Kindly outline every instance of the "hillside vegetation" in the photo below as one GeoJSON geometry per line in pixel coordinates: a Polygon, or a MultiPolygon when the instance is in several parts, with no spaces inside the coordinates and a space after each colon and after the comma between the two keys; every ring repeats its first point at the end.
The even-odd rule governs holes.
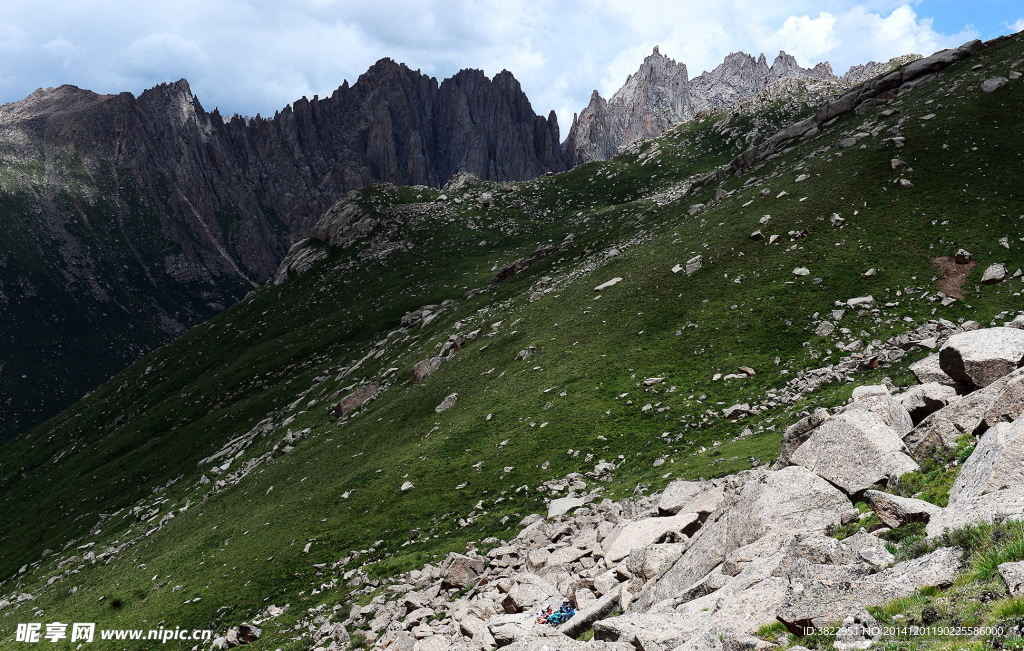
{"type": "Polygon", "coordinates": [[[108,628],[181,627],[224,629],[255,617],[269,605],[289,605],[252,648],[309,649],[308,632],[292,628],[312,607],[345,608],[374,587],[346,572],[361,568],[373,579],[413,569],[473,543],[515,535],[524,516],[544,510],[552,482],[578,472],[589,490],[614,498],[662,489],[671,479],[720,477],[772,461],[779,453],[781,431],[815,407],[839,404],[851,395],[847,381],[911,383],[906,365],[927,354],[921,347],[893,355],[884,343],[933,319],[989,323],[1021,308],[1021,291],[1024,147],[1020,110],[1024,86],[1017,77],[989,94],[982,81],[1022,69],[1024,42],[1015,37],[993,43],[914,90],[860,115],[851,112],[750,169],[687,195],[690,182],[814,109],[776,104],[754,114],[720,114],[634,146],[614,159],[521,183],[469,183],[449,188],[370,186],[345,197],[346,220],[332,230],[336,247],[317,240],[305,249],[312,266],[289,274],[135,364],[52,420],[0,448],[0,595],[15,603],[0,611],[0,646],[14,648],[14,624],[26,621],[95,621],[108,628]],[[961,282],[940,294],[938,258],[968,250],[976,264],[961,282]],[[412,367],[435,356],[445,358],[431,375],[413,382],[412,367]],[[982,274],[994,262],[1007,266],[1005,281],[982,286],[982,274]],[[846,303],[873,296],[874,308],[846,303]],[[532,256],[513,274],[499,272],[532,256]]]}

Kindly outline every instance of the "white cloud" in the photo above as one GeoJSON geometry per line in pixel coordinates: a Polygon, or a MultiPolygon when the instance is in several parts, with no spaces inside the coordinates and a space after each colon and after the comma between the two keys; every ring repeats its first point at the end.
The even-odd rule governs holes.
{"type": "Polygon", "coordinates": [[[1006,24],[1011,33],[1016,33],[1024,30],[1024,18],[1021,18],[1013,23],[1008,23],[1006,24]]]}
{"type": "Polygon", "coordinates": [[[808,16],[792,16],[786,19],[778,33],[784,41],[784,50],[800,59],[805,60],[818,59],[834,49],[838,44],[835,32],[836,17],[829,13],[821,12],[817,18],[812,19],[808,16]]]}

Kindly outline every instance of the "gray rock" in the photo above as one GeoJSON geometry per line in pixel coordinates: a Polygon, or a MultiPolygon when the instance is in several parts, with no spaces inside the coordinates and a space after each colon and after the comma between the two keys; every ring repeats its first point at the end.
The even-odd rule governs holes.
{"type": "Polygon", "coordinates": [[[1008,81],[1007,77],[998,76],[985,80],[982,84],[982,90],[987,93],[991,93],[1003,87],[1008,81]]]}
{"type": "Polygon", "coordinates": [[[880,568],[886,567],[892,564],[895,558],[887,549],[885,541],[874,535],[867,533],[863,528],[856,534],[846,538],[841,543],[853,550],[859,558],[873,567],[880,568]]]}
{"type": "Polygon", "coordinates": [[[1024,359],[1024,331],[1013,328],[997,327],[971,331],[953,335],[940,350],[940,364],[943,371],[955,380],[970,383],[979,388],[987,386],[998,379],[1007,375],[1019,367],[1024,359]]]}
{"type": "Polygon", "coordinates": [[[1008,520],[1019,521],[1024,520],[1024,486],[1012,486],[1012,487],[975,497],[964,497],[932,516],[926,528],[927,537],[934,537],[942,534],[945,529],[958,529],[982,521],[990,523],[1008,520]]]}
{"type": "Polygon", "coordinates": [[[686,548],[686,543],[664,543],[633,549],[625,559],[624,564],[627,570],[634,576],[644,581],[655,578],[659,574],[673,565],[682,555],[686,548]]]}
{"type": "Polygon", "coordinates": [[[483,558],[472,558],[452,551],[437,568],[443,587],[449,587],[464,588],[476,582],[485,569],[486,564],[483,558]]]}
{"type": "Polygon", "coordinates": [[[377,396],[381,389],[380,385],[376,380],[363,385],[356,389],[333,406],[333,412],[336,417],[342,417],[356,410],[377,396]]]}
{"type": "Polygon", "coordinates": [[[695,513],[683,513],[667,517],[646,518],[627,525],[618,532],[614,537],[610,537],[604,541],[605,556],[608,561],[615,562],[621,560],[630,554],[633,550],[652,545],[670,534],[685,539],[699,527],[699,516],[695,513]]]}
{"type": "Polygon", "coordinates": [[[502,648],[508,651],[637,651],[632,645],[622,642],[598,641],[580,642],[561,635],[557,637],[533,637],[521,640],[502,648]]]}
{"type": "Polygon", "coordinates": [[[912,418],[908,411],[899,400],[890,395],[886,387],[881,387],[885,393],[871,393],[858,396],[855,388],[853,402],[845,408],[844,412],[860,409],[870,411],[878,416],[902,438],[913,429],[914,425],[912,418]]]}
{"type": "Polygon", "coordinates": [[[458,397],[458,393],[452,393],[444,398],[444,400],[435,408],[435,412],[439,413],[444,411],[452,407],[456,402],[458,397]]]}
{"type": "Polygon", "coordinates": [[[531,573],[520,573],[513,578],[513,585],[502,601],[502,605],[506,613],[519,613],[538,609],[546,603],[559,604],[565,600],[556,587],[541,577],[531,573]]]}
{"type": "Polygon", "coordinates": [[[1024,561],[1019,562],[1012,562],[999,564],[997,569],[1006,586],[1008,591],[1011,596],[1024,596],[1024,561]]]}
{"type": "Polygon", "coordinates": [[[782,438],[782,445],[778,462],[780,466],[790,465],[792,455],[810,436],[814,430],[831,417],[828,411],[818,407],[812,414],[804,417],[786,429],[782,438]]]}
{"type": "Polygon", "coordinates": [[[674,515],[681,512],[690,513],[708,514],[716,510],[720,505],[724,497],[724,484],[719,480],[695,482],[680,480],[675,480],[667,486],[658,503],[659,512],[668,515],[674,515]]]}
{"type": "Polygon", "coordinates": [[[839,524],[841,513],[850,507],[849,499],[831,484],[804,468],[793,466],[776,471],[761,470],[744,472],[733,478],[734,488],[729,489],[721,508],[711,515],[703,527],[694,535],[682,557],[653,584],[644,588],[629,610],[641,612],[655,603],[675,596],[704,577],[725,560],[730,552],[762,538],[771,532],[823,531],[827,526],[839,524]]]}
{"type": "Polygon", "coordinates": [[[698,255],[686,261],[684,270],[687,276],[690,276],[694,273],[701,268],[703,259],[701,255],[698,255]]]}
{"type": "Polygon", "coordinates": [[[987,430],[978,442],[974,451],[963,465],[950,491],[949,501],[952,505],[966,498],[976,497],[1011,486],[1024,486],[1024,419],[1019,419],[1012,424],[999,423],[987,430]]]}
{"type": "Polygon", "coordinates": [[[444,361],[444,357],[436,356],[429,359],[421,361],[414,365],[412,369],[412,376],[413,382],[419,382],[436,372],[444,361]]]}
{"type": "Polygon", "coordinates": [[[313,638],[318,646],[325,640],[329,640],[337,647],[341,649],[347,649],[351,642],[350,636],[347,630],[343,624],[339,622],[326,622],[314,633],[313,638]]]}
{"type": "Polygon", "coordinates": [[[751,414],[751,409],[750,405],[746,403],[736,404],[723,410],[723,416],[728,419],[735,420],[742,418],[751,414]]]}
{"type": "Polygon", "coordinates": [[[807,468],[852,495],[858,494],[884,481],[897,478],[904,474],[919,469],[915,461],[905,454],[902,439],[879,416],[867,410],[857,409],[844,412],[831,418],[820,426],[792,456],[791,463],[807,468]]]}
{"type": "MultiPolygon", "coordinates": [[[[958,400],[928,416],[903,438],[911,455],[916,459],[921,459],[928,455],[932,448],[954,448],[959,437],[966,435],[975,435],[983,426],[983,419],[1010,381],[1024,377],[1024,370],[1018,370],[1012,374],[999,379],[986,387],[972,392],[958,400]]],[[[995,419],[995,411],[991,416],[995,419]]],[[[1007,410],[1013,409],[1008,405],[1007,410]]]]}
{"type": "Polygon", "coordinates": [[[247,623],[243,623],[236,627],[230,628],[224,638],[222,648],[230,648],[255,642],[262,635],[262,630],[255,626],[247,623]]]}
{"type": "Polygon", "coordinates": [[[835,330],[835,325],[828,321],[822,321],[816,328],[814,332],[818,336],[825,337],[831,335],[835,330]]]}
{"type": "Polygon", "coordinates": [[[590,500],[584,497],[566,496],[568,497],[559,498],[552,500],[548,503],[548,519],[553,518],[567,513],[573,509],[582,506],[590,500]]]}
{"type": "Polygon", "coordinates": [[[899,395],[898,398],[914,424],[918,424],[928,416],[960,398],[955,389],[950,385],[937,382],[928,382],[914,387],[899,395]]]}
{"type": "Polygon", "coordinates": [[[619,606],[621,583],[609,593],[591,602],[584,607],[579,608],[574,616],[559,627],[558,632],[571,638],[575,638],[590,630],[595,622],[607,616],[619,606]]]}
{"type": "Polygon", "coordinates": [[[909,369],[921,383],[933,383],[948,384],[954,382],[941,368],[938,353],[934,353],[910,365],[909,369]]]}
{"type": "Polygon", "coordinates": [[[874,490],[867,490],[864,495],[864,499],[883,522],[892,529],[908,523],[915,522],[927,523],[933,515],[941,511],[941,507],[919,499],[898,496],[874,490]]]}
{"type": "Polygon", "coordinates": [[[1004,280],[1007,274],[1005,266],[1000,263],[996,263],[989,266],[985,271],[981,280],[981,284],[990,285],[995,284],[1004,280]]]}
{"type": "Polygon", "coordinates": [[[870,296],[858,297],[849,299],[846,303],[849,308],[854,309],[872,309],[875,305],[875,299],[869,295],[870,296]]]}
{"type": "Polygon", "coordinates": [[[993,398],[985,409],[981,419],[983,427],[992,427],[998,423],[1015,422],[1024,412],[1024,369],[1018,369],[998,382],[985,389],[986,394],[994,394],[993,398]]]}
{"type": "Polygon", "coordinates": [[[876,574],[867,574],[865,567],[820,565],[806,566],[803,576],[791,576],[789,589],[778,617],[793,633],[805,634],[812,629],[831,625],[842,620],[860,605],[880,605],[897,598],[908,596],[924,586],[948,587],[954,581],[961,565],[959,549],[946,547],[939,549],[922,557],[904,562],[876,574]]]}
{"type": "Polygon", "coordinates": [[[843,619],[842,624],[835,637],[833,647],[839,651],[851,651],[857,649],[861,650],[871,647],[881,636],[881,630],[876,619],[871,616],[861,604],[852,604],[853,612],[843,619]]]}

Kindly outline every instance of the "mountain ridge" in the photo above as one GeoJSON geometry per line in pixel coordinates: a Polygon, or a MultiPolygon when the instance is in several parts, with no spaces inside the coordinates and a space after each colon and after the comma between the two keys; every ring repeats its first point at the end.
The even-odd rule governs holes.
{"type": "Polygon", "coordinates": [[[0,218],[14,233],[0,249],[6,263],[0,273],[0,299],[10,315],[0,333],[12,352],[0,373],[0,404],[9,414],[0,436],[24,430],[143,354],[227,307],[272,276],[291,243],[305,235],[315,219],[347,191],[376,182],[441,186],[454,173],[467,170],[486,180],[524,179],[564,168],[555,116],[536,116],[518,82],[507,70],[489,79],[479,71],[464,71],[443,82],[383,58],[350,85],[346,82],[327,98],[299,99],[270,118],[229,118],[205,110],[185,80],[158,85],[141,93],[100,94],[70,86],[38,90],[22,101],[0,106],[0,218]],[[40,353],[34,353],[27,334],[40,325],[48,334],[40,353]]]}
{"type": "Polygon", "coordinates": [[[841,77],[836,76],[828,62],[821,62],[810,68],[802,68],[793,56],[781,50],[769,67],[764,53],[756,57],[743,52],[730,53],[713,69],[690,79],[686,65],[662,54],[657,45],[636,72],[628,76],[626,82],[607,101],[594,89],[588,106],[575,116],[563,146],[571,163],[577,165],[594,160],[607,160],[621,149],[641,138],[658,136],[677,124],[711,112],[732,109],[741,102],[756,97],[779,80],[792,79],[838,83],[835,90],[867,80],[904,62],[907,57],[899,57],[886,64],[872,62],[852,67],[841,77]]]}

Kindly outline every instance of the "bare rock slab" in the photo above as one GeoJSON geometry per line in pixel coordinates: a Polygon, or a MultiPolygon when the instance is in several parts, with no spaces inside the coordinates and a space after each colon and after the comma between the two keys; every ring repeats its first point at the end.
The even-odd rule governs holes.
{"type": "Polygon", "coordinates": [[[997,569],[1006,586],[1008,591],[1011,596],[1019,597],[1024,596],[1024,561],[999,564],[997,569]]]}
{"type": "Polygon", "coordinates": [[[796,450],[791,459],[792,463],[808,469],[840,488],[849,495],[858,494],[887,480],[897,478],[904,474],[918,469],[918,465],[905,452],[905,447],[900,436],[877,415],[867,410],[856,409],[844,412],[827,420],[796,450]]]}
{"type": "Polygon", "coordinates": [[[933,515],[941,511],[941,507],[919,499],[898,496],[875,490],[869,490],[864,493],[864,498],[881,520],[888,526],[894,528],[908,523],[917,522],[928,523],[933,515]]]}
{"type": "Polygon", "coordinates": [[[926,528],[927,537],[934,537],[942,534],[945,529],[957,529],[981,521],[989,523],[1011,520],[1016,521],[1024,521],[1024,486],[1019,485],[975,497],[963,497],[932,516],[926,528]]]}
{"type": "Polygon", "coordinates": [[[961,566],[959,549],[944,547],[922,557],[901,563],[876,574],[869,574],[852,566],[809,566],[804,577],[792,577],[785,603],[777,617],[792,631],[803,634],[814,628],[831,625],[842,620],[860,605],[881,605],[890,600],[910,595],[924,586],[946,587],[952,584],[961,566]]]}
{"type": "Polygon", "coordinates": [[[1011,424],[999,423],[987,430],[981,438],[972,454],[963,465],[950,491],[950,504],[956,503],[966,498],[976,497],[1012,486],[1024,486],[1024,419],[1019,419],[1011,424]]]}
{"type": "Polygon", "coordinates": [[[680,513],[693,513],[708,514],[718,509],[724,497],[723,482],[717,480],[697,482],[681,480],[677,480],[669,484],[663,492],[658,504],[659,513],[674,515],[680,513]]]}
{"type": "Polygon", "coordinates": [[[699,516],[695,513],[684,513],[669,517],[647,518],[625,526],[618,535],[606,541],[605,550],[605,558],[611,562],[617,562],[629,555],[632,550],[653,545],[668,534],[674,534],[681,535],[685,540],[699,525],[699,516]]]}
{"type": "Polygon", "coordinates": [[[968,382],[979,388],[984,387],[1009,374],[1019,367],[1024,359],[1024,330],[1004,327],[996,327],[964,332],[952,336],[940,350],[940,364],[943,371],[953,379],[964,382],[968,382]]]}

